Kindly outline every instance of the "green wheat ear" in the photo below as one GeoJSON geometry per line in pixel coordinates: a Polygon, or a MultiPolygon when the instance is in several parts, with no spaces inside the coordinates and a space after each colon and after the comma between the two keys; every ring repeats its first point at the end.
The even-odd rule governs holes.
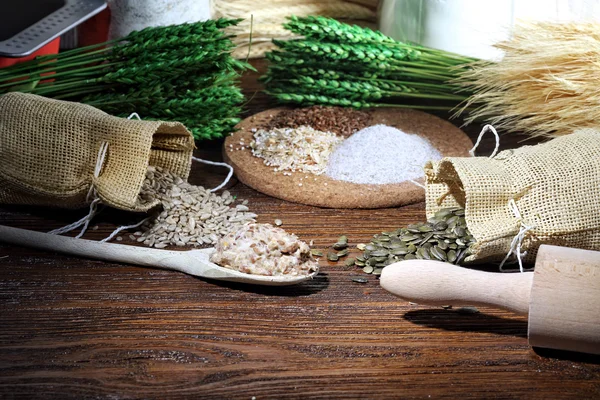
{"type": "Polygon", "coordinates": [[[197,140],[218,138],[231,133],[241,111],[241,106],[245,100],[238,86],[239,74],[246,69],[255,70],[249,64],[232,58],[230,53],[235,46],[230,36],[222,30],[242,20],[222,19],[161,27],[152,27],[133,32],[124,38],[96,45],[63,52],[57,55],[45,56],[0,70],[0,94],[14,90],[61,99],[79,101],[95,106],[113,114],[126,116],[126,113],[137,112],[145,119],[158,119],[182,122],[191,130],[197,140]],[[39,76],[52,73],[52,80],[40,81],[39,76]]]}
{"type": "Polygon", "coordinates": [[[267,53],[266,57],[270,62],[268,71],[262,78],[268,92],[279,102],[306,105],[318,104],[346,106],[355,108],[386,106],[449,110],[468,98],[469,94],[455,84],[455,80],[474,59],[409,43],[398,42],[380,32],[344,23],[325,17],[302,17],[290,16],[283,26],[303,39],[285,40],[272,40],[278,49],[267,53]],[[423,104],[423,100],[442,104],[423,104]],[[415,104],[412,99],[420,100],[415,104]]]}
{"type": "Polygon", "coordinates": [[[287,29],[296,34],[320,41],[328,40],[326,41],[345,43],[360,43],[364,44],[381,43],[396,43],[395,40],[379,32],[353,25],[343,23],[331,18],[316,16],[299,17],[291,16],[283,26],[287,29]]]}

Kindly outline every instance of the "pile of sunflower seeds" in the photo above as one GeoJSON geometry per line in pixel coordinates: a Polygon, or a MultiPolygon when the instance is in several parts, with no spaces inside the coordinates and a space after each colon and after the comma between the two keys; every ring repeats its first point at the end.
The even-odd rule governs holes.
{"type": "Polygon", "coordinates": [[[358,245],[359,249],[364,250],[363,256],[355,258],[355,265],[362,268],[365,273],[380,275],[382,270],[386,266],[399,261],[415,259],[437,260],[456,264],[460,264],[469,253],[469,248],[474,239],[467,228],[464,216],[464,210],[460,208],[447,208],[439,210],[428,222],[414,224],[389,232],[384,232],[380,235],[375,235],[368,245],[358,245]]]}
{"type": "Polygon", "coordinates": [[[217,195],[202,187],[191,185],[181,178],[159,167],[149,166],[147,172],[140,195],[140,200],[145,203],[158,198],[162,205],[162,209],[159,213],[154,215],[142,226],[142,230],[134,234],[138,242],[142,242],[148,246],[158,248],[164,248],[170,245],[181,246],[190,246],[213,245],[222,237],[231,232],[236,231],[244,225],[255,222],[256,214],[249,212],[246,201],[240,204],[233,206],[235,200],[228,191],[224,191],[221,195],[217,195]]]}

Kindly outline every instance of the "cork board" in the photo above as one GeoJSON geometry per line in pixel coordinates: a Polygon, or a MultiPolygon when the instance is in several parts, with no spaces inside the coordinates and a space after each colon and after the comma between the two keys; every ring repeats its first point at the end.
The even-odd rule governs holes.
{"type": "MultiPolygon", "coordinates": [[[[247,118],[236,125],[239,130],[225,140],[223,151],[224,160],[232,166],[239,180],[258,191],[271,196],[292,202],[328,208],[383,208],[401,206],[425,200],[425,190],[408,181],[394,184],[384,184],[380,185],[351,183],[332,179],[324,175],[317,176],[300,172],[296,172],[289,176],[279,172],[274,172],[272,167],[267,167],[260,158],[254,157],[249,149],[231,151],[230,144],[235,149],[239,148],[240,139],[249,144],[253,138],[252,128],[262,128],[276,115],[287,108],[281,107],[264,111],[247,118]]],[[[432,115],[417,110],[401,110],[392,108],[370,109],[371,118],[370,125],[383,124],[395,127],[407,133],[420,135],[425,138],[445,157],[466,157],[473,144],[464,132],[447,121],[432,115]]],[[[423,184],[423,178],[416,181],[423,184]]]]}

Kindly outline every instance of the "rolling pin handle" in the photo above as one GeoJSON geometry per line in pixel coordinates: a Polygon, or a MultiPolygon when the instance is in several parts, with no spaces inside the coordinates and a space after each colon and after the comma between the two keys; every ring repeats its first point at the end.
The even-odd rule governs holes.
{"type": "Polygon", "coordinates": [[[424,260],[408,260],[389,265],[383,270],[380,281],[382,287],[392,293],[406,300],[421,304],[434,305],[478,305],[499,307],[527,315],[529,311],[530,295],[533,276],[533,272],[519,273],[494,273],[478,271],[460,267],[444,262],[424,260]]]}

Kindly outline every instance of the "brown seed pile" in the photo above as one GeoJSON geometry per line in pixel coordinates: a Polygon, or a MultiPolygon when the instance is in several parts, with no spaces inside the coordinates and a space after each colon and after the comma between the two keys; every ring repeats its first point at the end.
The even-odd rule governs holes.
{"type": "Polygon", "coordinates": [[[267,129],[282,128],[296,128],[302,126],[309,126],[316,130],[326,132],[330,132],[347,137],[360,130],[370,126],[371,115],[367,112],[350,108],[326,106],[311,106],[311,107],[292,109],[281,112],[275,116],[265,128],[267,129]]]}
{"type": "Polygon", "coordinates": [[[149,167],[146,176],[140,195],[141,201],[150,201],[157,198],[161,201],[162,211],[153,217],[142,226],[142,230],[135,233],[138,242],[142,242],[150,247],[164,248],[170,245],[183,246],[190,246],[213,245],[222,237],[237,230],[247,224],[255,222],[256,214],[249,212],[246,201],[240,204],[233,206],[235,200],[227,190],[220,195],[212,193],[202,187],[191,185],[181,178],[159,167],[149,167]]]}

